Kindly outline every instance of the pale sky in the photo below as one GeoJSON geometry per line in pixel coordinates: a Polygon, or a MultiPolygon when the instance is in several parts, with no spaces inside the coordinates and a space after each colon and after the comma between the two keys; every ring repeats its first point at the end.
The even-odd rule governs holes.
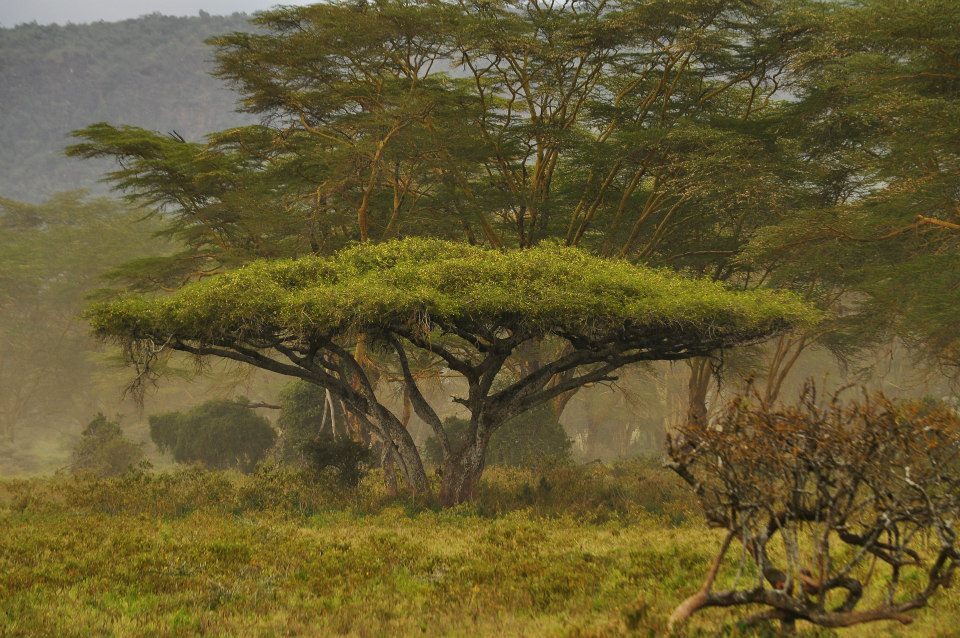
{"type": "Polygon", "coordinates": [[[58,24],[91,22],[100,20],[114,21],[132,18],[151,13],[160,13],[168,15],[197,15],[201,9],[211,14],[220,15],[242,12],[249,13],[270,8],[275,5],[300,5],[311,4],[317,0],[0,0],[0,27],[11,27],[24,22],[36,22],[42,24],[58,24]]]}

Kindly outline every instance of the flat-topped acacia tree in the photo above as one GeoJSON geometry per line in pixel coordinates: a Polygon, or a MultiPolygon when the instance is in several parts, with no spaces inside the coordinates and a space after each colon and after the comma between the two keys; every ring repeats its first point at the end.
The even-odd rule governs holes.
{"type": "Polygon", "coordinates": [[[508,252],[437,240],[411,239],[350,247],[330,257],[262,261],[191,284],[165,297],[135,296],[93,306],[88,314],[98,334],[119,341],[141,379],[148,377],[154,362],[170,350],[229,359],[313,383],[331,391],[386,444],[412,495],[429,497],[430,488],[418,448],[398,417],[384,403],[351,348],[362,335],[369,347],[381,348],[395,359],[416,412],[432,429],[443,450],[440,502],[449,506],[470,498],[484,466],[485,450],[493,432],[508,419],[579,386],[611,380],[618,367],[643,360],[674,360],[707,355],[726,347],[757,340],[812,319],[812,312],[794,297],[770,291],[733,292],[717,284],[589,255],[577,249],[548,245],[508,252]],[[454,398],[470,412],[470,432],[464,444],[453,446],[437,412],[420,391],[409,361],[417,351],[466,380],[467,395],[454,398]],[[556,358],[527,373],[507,363],[526,341],[557,338],[565,343],[556,358]]]}

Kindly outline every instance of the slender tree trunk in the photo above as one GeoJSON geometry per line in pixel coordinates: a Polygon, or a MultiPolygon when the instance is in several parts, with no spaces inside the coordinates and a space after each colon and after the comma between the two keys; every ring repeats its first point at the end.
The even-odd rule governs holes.
{"type": "Polygon", "coordinates": [[[585,446],[585,455],[587,459],[592,460],[600,458],[599,449],[602,437],[602,421],[598,418],[594,394],[588,394],[586,401],[586,412],[585,421],[586,427],[585,446]]]}
{"type": "MultiPolygon", "coordinates": [[[[390,496],[396,496],[399,492],[399,488],[401,477],[400,464],[396,458],[396,454],[388,443],[384,443],[384,447],[381,456],[381,464],[384,474],[385,485],[387,492],[390,496]]],[[[403,395],[403,409],[400,420],[404,429],[408,429],[410,419],[412,415],[412,409],[408,390],[405,387],[403,395]]]]}
{"type": "Polygon", "coordinates": [[[768,366],[766,382],[764,388],[764,399],[767,404],[772,405],[778,400],[786,379],[809,344],[808,336],[804,334],[783,334],[777,340],[775,349],[768,366]]]}
{"type": "Polygon", "coordinates": [[[392,497],[396,496],[399,492],[399,480],[397,463],[395,459],[395,455],[391,453],[389,443],[384,443],[381,452],[381,464],[384,474],[385,489],[388,495],[392,497]]]}
{"type": "MultiPolygon", "coordinates": [[[[367,446],[371,446],[371,434],[368,430],[365,423],[356,415],[348,412],[346,416],[348,435],[353,441],[367,446]]],[[[366,339],[365,335],[361,335],[355,347],[354,356],[361,367],[364,368],[364,374],[369,375],[376,372],[371,366],[368,366],[368,359],[366,353],[366,339]]],[[[361,379],[356,373],[351,380],[351,386],[355,389],[359,389],[361,385],[361,379]]],[[[376,384],[375,378],[370,380],[372,385],[376,384]]]]}
{"type": "Polygon", "coordinates": [[[705,425],[707,421],[707,412],[706,399],[712,378],[712,371],[709,359],[699,357],[688,361],[691,371],[688,384],[688,402],[687,419],[689,423],[705,425]]]}
{"type": "Polygon", "coordinates": [[[418,450],[412,438],[407,431],[403,430],[401,434],[392,442],[396,455],[400,471],[409,490],[415,498],[429,497],[431,492],[429,482],[418,450]]]}
{"type": "Polygon", "coordinates": [[[368,430],[374,432],[377,438],[381,439],[388,448],[388,454],[392,457],[405,484],[414,498],[429,498],[432,493],[419,451],[409,432],[404,428],[400,420],[382,405],[376,404],[371,412],[354,412],[358,419],[368,430]]]}

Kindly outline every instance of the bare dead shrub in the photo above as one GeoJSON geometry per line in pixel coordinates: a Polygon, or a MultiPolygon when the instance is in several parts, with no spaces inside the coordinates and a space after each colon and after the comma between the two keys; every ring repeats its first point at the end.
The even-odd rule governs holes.
{"type": "Polygon", "coordinates": [[[669,623],[675,627],[703,608],[760,605],[765,611],[747,620],[778,619],[788,631],[798,619],[827,627],[842,627],[879,620],[912,621],[909,612],[925,606],[938,589],[949,587],[957,559],[956,524],[960,501],[960,418],[946,407],[927,402],[895,404],[878,393],[845,403],[838,392],[821,404],[812,384],[807,384],[796,407],[772,407],[742,397],[733,401],[715,426],[688,425],[669,441],[670,466],[695,490],[709,523],[728,532],[700,590],[677,607],[669,623]],[[735,541],[742,549],[735,578],[724,571],[725,564],[737,562],[730,550],[735,541]],[[713,591],[720,575],[733,583],[724,591],[713,591]]]}

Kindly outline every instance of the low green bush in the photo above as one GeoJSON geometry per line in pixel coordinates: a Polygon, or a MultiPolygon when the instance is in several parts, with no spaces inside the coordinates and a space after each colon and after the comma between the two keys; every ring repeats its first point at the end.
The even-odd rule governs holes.
{"type": "Polygon", "coordinates": [[[281,462],[292,463],[309,462],[307,447],[314,447],[317,437],[321,435],[321,428],[326,428],[325,435],[332,436],[333,430],[340,434],[345,434],[343,426],[346,418],[338,399],[327,401],[327,394],[325,390],[313,384],[298,380],[284,387],[280,394],[280,409],[276,424],[280,432],[280,438],[278,442],[277,457],[281,462]]]}
{"type": "Polygon", "coordinates": [[[107,419],[101,412],[84,429],[80,439],[74,449],[70,468],[73,473],[105,477],[117,475],[129,470],[137,465],[142,461],[144,454],[141,444],[136,444],[126,438],[119,423],[107,419]]]}
{"type": "Polygon", "coordinates": [[[236,469],[242,472],[251,472],[276,442],[276,433],[267,419],[258,414],[251,408],[247,399],[241,397],[235,400],[212,400],[199,405],[186,412],[171,412],[149,417],[151,438],[161,451],[172,455],[177,463],[198,463],[209,469],[236,469]]]}
{"type": "Polygon", "coordinates": [[[301,449],[308,468],[316,472],[321,472],[329,468],[336,470],[339,484],[354,488],[368,471],[374,458],[371,449],[365,445],[346,438],[335,439],[331,435],[324,433],[302,444],[301,449]]]}

